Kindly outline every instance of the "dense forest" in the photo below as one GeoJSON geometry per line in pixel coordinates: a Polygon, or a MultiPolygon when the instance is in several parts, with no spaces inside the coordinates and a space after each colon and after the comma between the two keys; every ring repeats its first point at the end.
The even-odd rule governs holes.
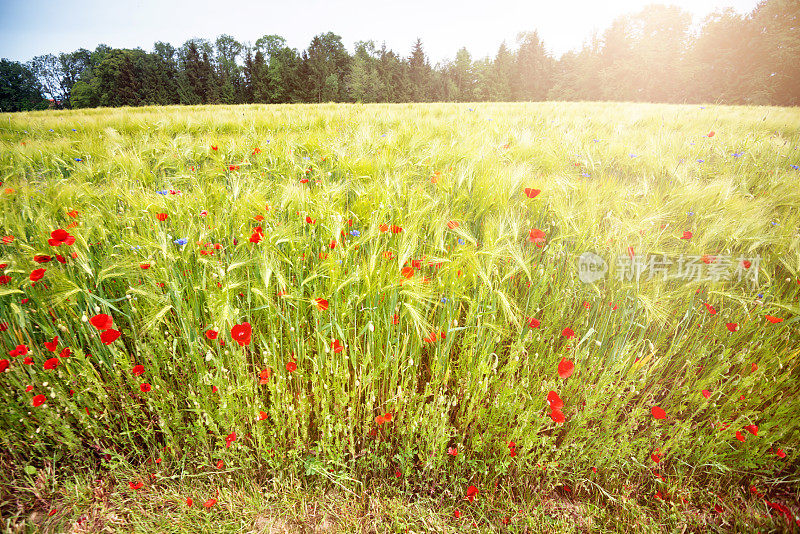
{"type": "Polygon", "coordinates": [[[520,34],[514,44],[501,43],[494,58],[473,59],[465,47],[460,49],[453,60],[432,65],[419,38],[407,58],[372,41],[358,41],[351,55],[338,35],[330,32],[314,36],[307,49],[299,52],[278,35],[264,35],[253,44],[241,43],[228,34],[214,40],[192,39],[178,47],[158,41],[150,52],[139,49],[117,49],[101,44],[93,51],[84,49],[35,57],[26,64],[5,59],[0,62],[0,108],[3,112],[34,109],[140,105],[326,102],[380,102],[594,100],[646,101],[650,102],[800,105],[800,0],[762,0],[750,14],[741,15],[729,9],[713,13],[694,28],[691,15],[675,6],[651,5],[636,13],[618,17],[604,32],[589,39],[582,48],[554,59],[535,31],[520,34]]]}

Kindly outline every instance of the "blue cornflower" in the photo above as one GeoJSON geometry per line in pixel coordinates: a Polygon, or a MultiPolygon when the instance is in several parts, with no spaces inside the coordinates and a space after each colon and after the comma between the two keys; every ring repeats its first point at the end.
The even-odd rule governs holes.
{"type": "Polygon", "coordinates": [[[735,152],[732,154],[734,158],[736,158],[740,157],[743,153],[744,152],[735,152]]]}
{"type": "Polygon", "coordinates": [[[306,156],[305,156],[301,158],[305,160],[310,160],[310,157],[306,156]]]}
{"type": "Polygon", "coordinates": [[[693,216],[694,214],[694,212],[693,211],[689,211],[688,214],[689,216],[693,216]]]}
{"type": "Polygon", "coordinates": [[[360,231],[356,230],[351,230],[350,233],[350,235],[356,237],[360,236],[360,231]]]}
{"type": "Polygon", "coordinates": [[[593,142],[597,143],[598,141],[599,143],[599,139],[595,139],[597,138],[593,139],[593,142]]]}
{"type": "Polygon", "coordinates": [[[441,301],[442,303],[446,303],[448,299],[446,297],[442,297],[441,301]]]}
{"type": "Polygon", "coordinates": [[[75,158],[75,161],[77,162],[81,162],[84,161],[80,158],[75,158]]]}
{"type": "Polygon", "coordinates": [[[157,193],[161,195],[168,195],[168,190],[158,190],[157,193]]]}
{"type": "Polygon", "coordinates": [[[464,241],[462,238],[458,238],[458,244],[460,245],[464,245],[465,242],[464,241]]]}
{"type": "Polygon", "coordinates": [[[704,164],[704,159],[697,159],[697,162],[702,164],[703,162],[704,164]]]}
{"type": "Polygon", "coordinates": [[[586,172],[582,172],[581,174],[582,176],[587,178],[590,177],[590,174],[586,172]]]}
{"type": "Polygon", "coordinates": [[[77,130],[73,128],[72,130],[73,132],[77,132],[77,130]]]}
{"type": "Polygon", "coordinates": [[[760,293],[756,296],[759,298],[763,298],[763,294],[761,293],[760,293]]]}
{"type": "Polygon", "coordinates": [[[188,239],[186,238],[180,238],[175,240],[174,239],[174,243],[180,246],[183,246],[187,244],[188,243],[188,239]]]}
{"type": "Polygon", "coordinates": [[[635,154],[630,153],[632,154],[629,154],[630,158],[635,158],[639,156],[635,154]]]}
{"type": "Polygon", "coordinates": [[[800,170],[800,165],[791,165],[791,168],[795,170],[800,170]]]}
{"type": "Polygon", "coordinates": [[[468,111],[472,112],[473,110],[474,112],[473,108],[468,108],[468,111]]]}
{"type": "Polygon", "coordinates": [[[54,132],[54,130],[53,129],[49,129],[49,132],[54,132]]]}

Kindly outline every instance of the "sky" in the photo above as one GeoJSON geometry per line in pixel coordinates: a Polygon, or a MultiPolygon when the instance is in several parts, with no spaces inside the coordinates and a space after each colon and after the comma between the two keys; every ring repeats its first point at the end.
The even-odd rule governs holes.
{"type": "MultiPolygon", "coordinates": [[[[72,51],[82,47],[92,50],[100,43],[119,48],[141,48],[150,52],[155,41],[166,41],[177,47],[189,39],[197,37],[214,40],[219,34],[229,34],[241,42],[254,43],[261,35],[276,34],[283,36],[290,47],[303,51],[315,35],[330,31],[340,35],[347,49],[352,53],[355,41],[374,40],[379,46],[382,42],[402,56],[408,56],[417,37],[422,40],[423,48],[433,64],[454,57],[459,48],[466,47],[474,59],[493,56],[503,41],[513,49],[519,32],[537,30],[547,49],[556,57],[570,50],[578,49],[596,32],[600,35],[617,16],[636,12],[653,1],[641,0],[394,0],[294,0],[290,1],[200,0],[78,0],[66,1],[40,0],[0,0],[0,57],[26,62],[36,55],[72,51]]],[[[749,13],[758,0],[667,0],[661,3],[679,6],[691,14],[696,25],[717,9],[729,7],[740,13],[749,13]]]]}

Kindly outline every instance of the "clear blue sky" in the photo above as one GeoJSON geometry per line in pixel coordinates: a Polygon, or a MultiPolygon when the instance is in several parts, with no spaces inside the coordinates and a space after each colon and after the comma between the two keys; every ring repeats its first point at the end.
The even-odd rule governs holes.
{"type": "MultiPolygon", "coordinates": [[[[637,11],[653,1],[637,0],[462,0],[393,0],[334,0],[250,1],[238,0],[196,1],[174,0],[85,0],[63,1],[41,0],[0,0],[0,56],[24,62],[36,55],[84,48],[93,49],[101,43],[116,47],[152,49],[153,43],[160,40],[179,46],[189,38],[198,37],[213,39],[224,32],[243,42],[253,42],[264,34],[277,34],[285,37],[289,46],[301,50],[306,48],[314,35],[328,31],[337,33],[351,52],[356,41],[373,39],[406,57],[415,41],[418,36],[432,62],[453,58],[460,47],[466,46],[474,58],[493,56],[502,41],[513,47],[519,32],[537,30],[549,50],[557,56],[569,50],[579,48],[595,31],[601,33],[616,16],[637,11]]],[[[717,8],[730,7],[743,14],[755,8],[757,0],[668,0],[661,3],[678,5],[693,15],[695,24],[717,8]]]]}

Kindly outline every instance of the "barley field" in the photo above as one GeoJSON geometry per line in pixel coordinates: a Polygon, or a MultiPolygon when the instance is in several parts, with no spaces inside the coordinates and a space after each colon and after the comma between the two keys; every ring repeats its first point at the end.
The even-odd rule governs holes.
{"type": "Polygon", "coordinates": [[[147,107],[0,114],[0,509],[3,531],[373,532],[480,531],[549,532],[783,531],[798,527],[800,471],[800,110],[789,108],[592,103],[474,104],[147,107]]]}

